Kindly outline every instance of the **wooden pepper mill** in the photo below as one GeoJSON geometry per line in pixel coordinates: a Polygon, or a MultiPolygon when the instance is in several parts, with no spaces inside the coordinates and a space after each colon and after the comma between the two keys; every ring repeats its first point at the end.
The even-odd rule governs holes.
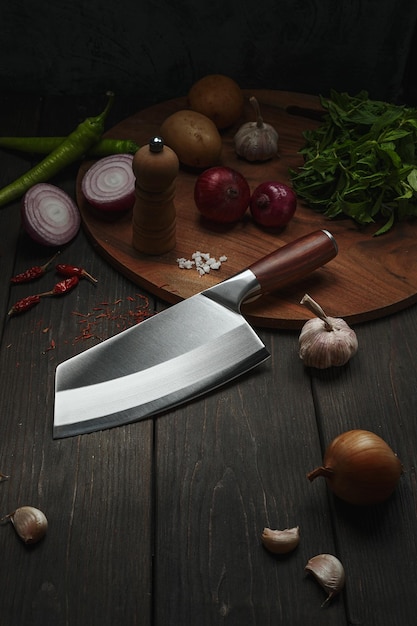
{"type": "Polygon", "coordinates": [[[136,178],[135,189],[135,203],[133,208],[132,227],[132,245],[137,251],[151,255],[161,255],[174,248],[176,243],[176,211],[174,203],[175,189],[175,182],[179,169],[179,161],[175,152],[165,144],[161,137],[153,137],[148,144],[139,149],[134,156],[132,166],[136,178]]]}

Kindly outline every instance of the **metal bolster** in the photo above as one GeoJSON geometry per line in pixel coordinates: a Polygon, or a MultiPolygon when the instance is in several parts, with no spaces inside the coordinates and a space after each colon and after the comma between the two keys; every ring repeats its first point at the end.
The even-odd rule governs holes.
{"type": "Polygon", "coordinates": [[[248,269],[202,292],[203,295],[232,310],[239,312],[242,301],[248,297],[253,296],[260,293],[261,287],[256,277],[252,271],[248,269]]]}

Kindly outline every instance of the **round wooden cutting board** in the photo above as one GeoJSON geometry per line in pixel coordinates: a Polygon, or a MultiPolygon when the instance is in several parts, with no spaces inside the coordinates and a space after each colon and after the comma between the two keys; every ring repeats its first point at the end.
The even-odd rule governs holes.
{"type": "MultiPolygon", "coordinates": [[[[131,213],[112,221],[97,218],[81,192],[81,180],[92,161],[85,161],[80,168],[77,179],[77,198],[85,230],[100,253],[121,272],[138,285],[171,304],[191,296],[241,271],[261,257],[307,233],[319,229],[328,229],[336,239],[339,249],[337,257],[297,284],[243,305],[242,312],[253,326],[273,328],[299,328],[313,315],[299,302],[306,292],[318,302],[328,315],[342,317],[352,323],[375,319],[405,308],[417,301],[417,224],[410,221],[397,224],[385,235],[372,237],[377,227],[358,228],[351,219],[329,220],[299,202],[294,218],[285,228],[278,231],[266,230],[255,225],[248,212],[243,220],[229,226],[211,224],[201,218],[194,204],[193,191],[198,172],[181,169],[177,182],[175,201],[177,213],[176,249],[162,256],[148,256],[137,253],[131,245],[131,213]],[[228,256],[220,269],[200,277],[195,269],[187,270],[178,268],[177,258],[189,258],[197,250],[210,253],[213,257],[228,256]]],[[[264,121],[273,125],[279,133],[279,157],[265,163],[249,163],[237,157],[234,150],[233,137],[241,123],[253,120],[253,110],[247,102],[244,118],[235,126],[223,133],[223,148],[221,163],[238,170],[247,178],[252,191],[261,181],[272,180],[290,183],[289,169],[298,167],[303,162],[298,152],[304,144],[303,131],[316,128],[319,121],[288,113],[287,107],[296,106],[320,110],[318,97],[301,94],[260,90],[245,91],[246,96],[255,95],[260,103],[264,121]]],[[[186,107],[185,97],[161,103],[139,112],[111,129],[106,136],[135,139],[141,146],[159,132],[160,125],[169,114],[186,107]]]]}

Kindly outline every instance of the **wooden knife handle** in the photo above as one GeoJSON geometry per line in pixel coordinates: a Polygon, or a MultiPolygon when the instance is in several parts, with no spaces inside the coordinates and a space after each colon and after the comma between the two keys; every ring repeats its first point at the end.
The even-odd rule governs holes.
{"type": "Polygon", "coordinates": [[[262,293],[269,292],[282,287],[290,283],[294,283],[325,264],[337,255],[338,247],[336,241],[328,230],[319,230],[313,232],[285,245],[251,265],[248,269],[252,271],[260,284],[262,293]]]}

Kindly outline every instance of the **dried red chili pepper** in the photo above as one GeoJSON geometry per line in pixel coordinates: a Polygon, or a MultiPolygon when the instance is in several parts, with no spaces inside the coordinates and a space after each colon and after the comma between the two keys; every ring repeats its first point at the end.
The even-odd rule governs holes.
{"type": "Polygon", "coordinates": [[[30,268],[23,272],[18,274],[11,278],[11,282],[14,284],[29,282],[38,278],[39,278],[45,274],[49,267],[55,259],[61,252],[57,252],[52,258],[43,265],[37,265],[30,268]]]}
{"type": "Polygon", "coordinates": [[[72,276],[61,281],[55,284],[52,290],[39,294],[39,296],[49,296],[62,295],[67,293],[78,285],[80,279],[76,276],[72,276]]]}
{"type": "Polygon", "coordinates": [[[79,267],[67,264],[59,264],[55,266],[58,273],[64,276],[76,276],[81,278],[85,278],[89,280],[94,284],[98,282],[96,278],[95,278],[84,269],[79,267]]]}
{"type": "Polygon", "coordinates": [[[32,295],[21,299],[14,304],[8,313],[9,316],[19,314],[24,312],[32,308],[40,302],[41,295],[32,295]]]}
{"type": "Polygon", "coordinates": [[[62,295],[68,292],[77,286],[79,282],[79,278],[77,276],[73,276],[63,280],[59,282],[53,287],[52,291],[52,295],[62,295]]]}

